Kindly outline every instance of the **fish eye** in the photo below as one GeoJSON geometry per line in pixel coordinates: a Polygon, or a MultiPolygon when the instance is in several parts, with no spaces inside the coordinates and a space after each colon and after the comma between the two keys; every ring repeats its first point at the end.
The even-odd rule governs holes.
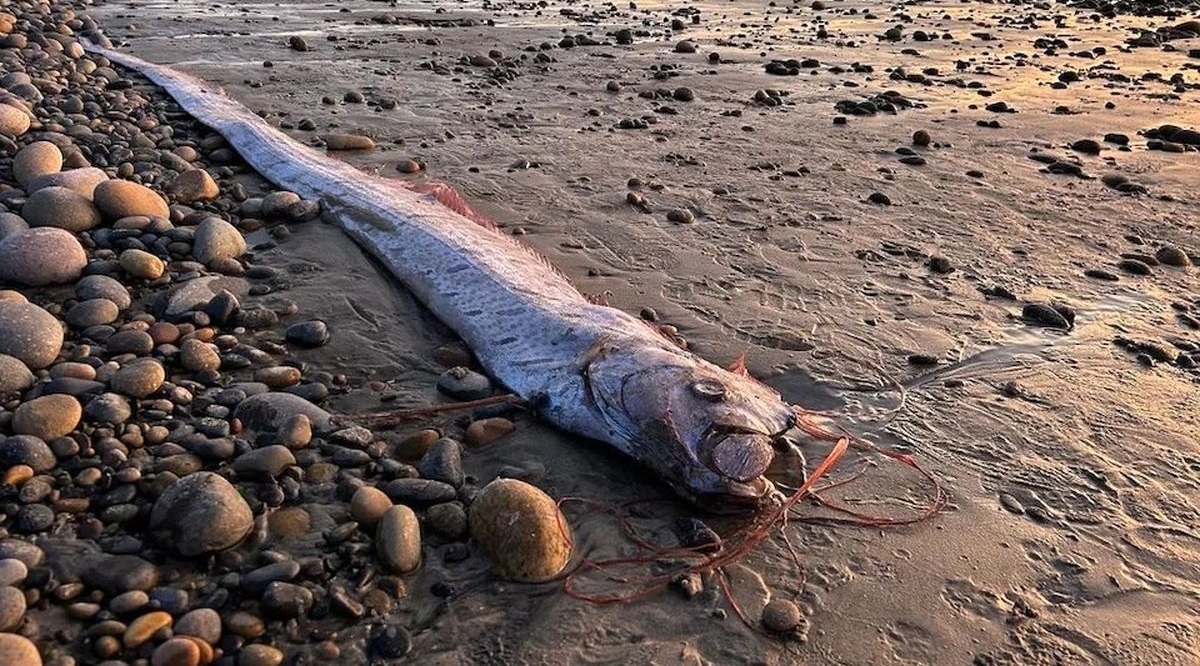
{"type": "Polygon", "coordinates": [[[694,382],[691,386],[694,393],[703,398],[713,402],[722,401],[725,397],[726,393],[726,389],[719,381],[705,379],[694,382]]]}

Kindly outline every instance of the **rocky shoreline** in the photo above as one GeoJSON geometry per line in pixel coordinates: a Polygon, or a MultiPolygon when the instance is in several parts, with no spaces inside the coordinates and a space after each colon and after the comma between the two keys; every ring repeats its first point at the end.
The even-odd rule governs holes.
{"type": "MultiPolygon", "coordinates": [[[[320,204],[271,187],[247,169],[222,138],[196,123],[150,84],[83,50],[76,36],[96,33],[96,25],[70,4],[2,0],[0,9],[0,237],[0,633],[0,664],[271,665],[401,658],[412,648],[412,636],[395,611],[409,596],[406,578],[433,552],[450,563],[471,557],[468,536],[493,557],[496,572],[512,580],[542,580],[563,570],[572,547],[554,502],[532,485],[514,480],[487,485],[463,473],[461,441],[434,429],[382,434],[335,417],[320,405],[332,394],[348,391],[349,379],[334,368],[309,368],[292,350],[322,347],[338,334],[335,325],[304,317],[299,304],[279,298],[289,276],[257,255],[287,241],[294,225],[319,224],[320,204]],[[532,526],[522,539],[499,527],[515,517],[532,526]]],[[[450,346],[436,356],[449,368],[437,386],[448,398],[473,399],[493,392],[462,347],[450,346]]],[[[471,446],[484,446],[515,428],[502,409],[484,412],[453,430],[471,446]]]]}

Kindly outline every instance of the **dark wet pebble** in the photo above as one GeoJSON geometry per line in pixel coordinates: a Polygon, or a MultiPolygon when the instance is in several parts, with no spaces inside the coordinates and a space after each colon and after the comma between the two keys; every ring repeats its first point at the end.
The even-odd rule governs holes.
{"type": "Polygon", "coordinates": [[[286,582],[276,581],[267,585],[261,599],[262,609],[269,615],[285,619],[301,617],[307,614],[314,604],[314,597],[312,591],[303,586],[286,582]]]}
{"type": "Polygon", "coordinates": [[[492,390],[491,382],[487,377],[466,367],[455,367],[445,371],[439,377],[436,385],[439,391],[452,398],[465,401],[480,399],[489,396],[492,390]]]}
{"type": "Polygon", "coordinates": [[[1119,261],[1117,265],[1121,270],[1131,274],[1144,276],[1152,274],[1152,268],[1145,262],[1138,259],[1125,258],[1119,261]]]}
{"type": "Polygon", "coordinates": [[[412,650],[412,638],[408,631],[402,626],[389,624],[374,631],[369,640],[367,648],[370,658],[385,660],[402,658],[412,650]]]}
{"type": "Polygon", "coordinates": [[[1091,278],[1106,281],[1119,281],[1119,276],[1109,271],[1102,269],[1097,269],[1093,268],[1084,270],[1084,275],[1091,278]]]}
{"type": "Polygon", "coordinates": [[[454,486],[444,482],[425,479],[404,478],[393,480],[383,485],[382,489],[393,501],[403,504],[425,505],[442,503],[457,500],[457,492],[454,486]]]}
{"type": "Polygon", "coordinates": [[[873,192],[868,198],[869,202],[879,205],[891,205],[892,203],[891,199],[886,194],[879,192],[873,192]]]}
{"type": "Polygon", "coordinates": [[[417,463],[417,467],[422,477],[428,479],[445,483],[457,488],[464,483],[464,473],[461,456],[461,445],[455,440],[448,438],[441,438],[431,446],[417,463]]]}
{"type": "Polygon", "coordinates": [[[110,597],[133,590],[149,591],[158,584],[160,575],[157,567],[140,557],[132,555],[115,555],[98,558],[81,572],[83,582],[89,586],[100,590],[110,597]]]}
{"type": "Polygon", "coordinates": [[[299,346],[313,348],[325,345],[329,340],[330,335],[328,327],[325,322],[318,320],[310,320],[292,324],[286,329],[285,337],[288,342],[299,346]]]}
{"type": "Polygon", "coordinates": [[[1055,308],[1043,303],[1027,303],[1022,310],[1022,318],[1028,323],[1032,325],[1069,330],[1071,326],[1067,319],[1055,308]]]}
{"type": "Polygon", "coordinates": [[[673,525],[673,529],[682,546],[686,548],[694,548],[702,551],[717,548],[721,542],[720,536],[711,528],[701,520],[693,517],[681,517],[676,519],[673,525]]]}

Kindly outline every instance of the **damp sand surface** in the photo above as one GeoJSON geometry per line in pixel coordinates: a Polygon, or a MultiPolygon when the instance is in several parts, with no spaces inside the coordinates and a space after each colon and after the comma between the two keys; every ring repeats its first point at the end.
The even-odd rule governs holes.
{"type": "MultiPolygon", "coordinates": [[[[924,2],[904,5],[854,0],[817,3],[638,3],[636,9],[591,3],[105,2],[90,12],[122,49],[209,79],[304,142],[336,130],[371,134],[378,150],[337,156],[390,177],[450,182],[477,208],[543,254],[581,289],[632,312],[651,307],[701,355],[724,363],[747,351],[749,369],[793,398],[874,442],[908,452],[943,483],[953,501],[936,519],[897,529],[791,523],[783,529],[803,565],[797,568],[780,533],[728,572],[732,594],[752,623],[773,597],[799,601],[810,622],[805,642],[768,637],[741,624],[712,579],[695,600],[668,591],[631,604],[597,606],[570,599],[554,584],[521,587],[492,580],[482,554],[450,565],[435,551],[409,583],[412,595],[398,611],[415,635],[414,663],[1191,664],[1200,650],[1200,457],[1196,380],[1186,361],[1143,363],[1120,339],[1188,358],[1199,338],[1181,315],[1196,305],[1196,269],[1156,266],[1138,276],[1119,268],[1122,258],[1152,258],[1163,244],[1194,252],[1200,153],[1160,151],[1144,132],[1162,124],[1200,127],[1194,38],[1130,48],[1127,39],[1192,17],[1103,15],[1054,3],[924,2]],[[1074,309],[1070,332],[1031,326],[1019,317],[1025,304],[1053,301],[1074,309]],[[838,109],[890,91],[904,96],[894,114],[852,115],[838,109]],[[1122,174],[1146,190],[1130,194],[1104,184],[1105,174],[1122,174]],[[1099,155],[1071,149],[1081,138],[1098,141],[1099,155]],[[395,165],[411,158],[425,169],[404,175],[395,165]],[[916,130],[929,132],[930,146],[911,146],[916,130]],[[1102,139],[1109,133],[1127,135],[1128,149],[1102,139]],[[772,59],[796,75],[767,74],[772,59]],[[1089,278],[1087,270],[1109,271],[1117,280],[1089,278]],[[304,38],[308,51],[288,48],[292,36],[304,38]],[[1030,158],[1050,154],[1064,167],[1030,158]],[[988,111],[998,101],[1017,112],[988,111]]],[[[358,388],[333,399],[334,410],[351,413],[437,401],[431,350],[452,336],[332,226],[307,225],[268,259],[293,269],[289,296],[335,327],[333,344],[299,356],[315,366],[347,374],[358,388]],[[365,385],[386,381],[389,403],[365,385]]],[[[637,525],[667,545],[673,519],[694,514],[647,474],[615,454],[523,418],[516,434],[466,459],[471,475],[520,474],[557,497],[580,497],[612,507],[644,500],[637,525]]],[[[857,451],[832,474],[832,482],[866,473],[825,497],[860,511],[897,517],[920,513],[927,489],[910,468],[857,451]]],[[[608,558],[634,552],[605,511],[566,505],[582,554],[608,558]]],[[[810,468],[828,445],[801,442],[810,468]]],[[[736,529],[736,519],[714,519],[721,532],[736,529]]],[[[776,479],[797,482],[781,464],[776,479]]],[[[804,503],[802,515],[829,515],[804,503]]]]}

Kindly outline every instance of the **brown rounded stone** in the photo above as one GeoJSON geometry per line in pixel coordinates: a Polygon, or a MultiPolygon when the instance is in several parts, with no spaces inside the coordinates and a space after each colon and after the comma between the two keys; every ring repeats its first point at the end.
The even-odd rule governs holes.
{"type": "Polygon", "coordinates": [[[393,502],[383,491],[371,486],[363,486],[356,491],[351,500],[350,510],[352,518],[356,521],[368,527],[376,525],[382,516],[393,506],[393,502]]]}
{"type": "Polygon", "coordinates": [[[0,633],[0,664],[19,666],[42,666],[42,660],[35,645],[30,641],[22,636],[9,633],[0,633]]]}
{"type": "Polygon", "coordinates": [[[187,638],[173,638],[163,643],[156,648],[151,659],[151,666],[199,666],[201,662],[201,651],[196,642],[187,638]]]}
{"type": "Polygon", "coordinates": [[[548,579],[558,574],[569,561],[573,546],[573,541],[568,523],[554,500],[535,486],[515,479],[496,479],[483,488],[470,507],[469,520],[471,534],[489,555],[496,573],[503,577],[518,581],[531,582],[548,579]]]}
{"type": "Polygon", "coordinates": [[[53,186],[40,189],[33,193],[21,209],[21,215],[31,227],[55,227],[76,233],[92,229],[101,223],[100,212],[93,203],[81,194],[71,189],[59,186],[53,186]]]}
{"type": "Polygon", "coordinates": [[[513,432],[516,428],[515,424],[508,419],[501,417],[493,417],[478,420],[471,423],[466,430],[464,436],[464,442],[470,446],[483,446],[491,443],[513,432]]]}
{"type": "Polygon", "coordinates": [[[12,427],[15,434],[33,435],[45,441],[49,441],[67,435],[77,427],[82,417],[82,407],[76,398],[63,394],[52,394],[39,397],[20,405],[13,414],[12,427]]]}
{"type": "Polygon", "coordinates": [[[93,197],[96,205],[107,220],[115,220],[125,217],[140,215],[151,217],[169,218],[170,214],[167,202],[154,191],[143,185],[129,181],[115,179],[100,183],[95,189],[93,197]]]}
{"type": "Polygon", "coordinates": [[[137,618],[129,624],[122,637],[122,643],[128,649],[135,649],[148,642],[158,631],[172,625],[173,619],[169,613],[162,611],[153,611],[137,618]]]}
{"type": "Polygon", "coordinates": [[[78,279],[87,263],[87,255],[79,242],[71,232],[56,227],[41,227],[7,236],[0,243],[0,280],[30,286],[41,286],[71,282],[78,279]]]}
{"type": "Polygon", "coordinates": [[[166,378],[165,370],[158,361],[150,359],[139,359],[124,366],[115,372],[109,381],[109,385],[113,391],[133,398],[145,398],[157,391],[162,385],[166,378]]]}
{"type": "Polygon", "coordinates": [[[13,175],[18,184],[24,186],[37,177],[59,172],[63,164],[63,155],[56,145],[48,141],[38,141],[29,144],[20,150],[14,158],[12,164],[13,175]]]}
{"type": "Polygon", "coordinates": [[[146,251],[135,249],[129,249],[122,252],[119,258],[119,262],[122,268],[132,277],[150,280],[158,279],[165,273],[166,267],[162,260],[146,251]]]}
{"type": "Polygon", "coordinates": [[[177,202],[186,204],[201,201],[209,201],[218,197],[220,193],[219,187],[208,172],[202,169],[197,169],[189,171],[185,171],[175,178],[165,189],[168,195],[177,202]]]}

